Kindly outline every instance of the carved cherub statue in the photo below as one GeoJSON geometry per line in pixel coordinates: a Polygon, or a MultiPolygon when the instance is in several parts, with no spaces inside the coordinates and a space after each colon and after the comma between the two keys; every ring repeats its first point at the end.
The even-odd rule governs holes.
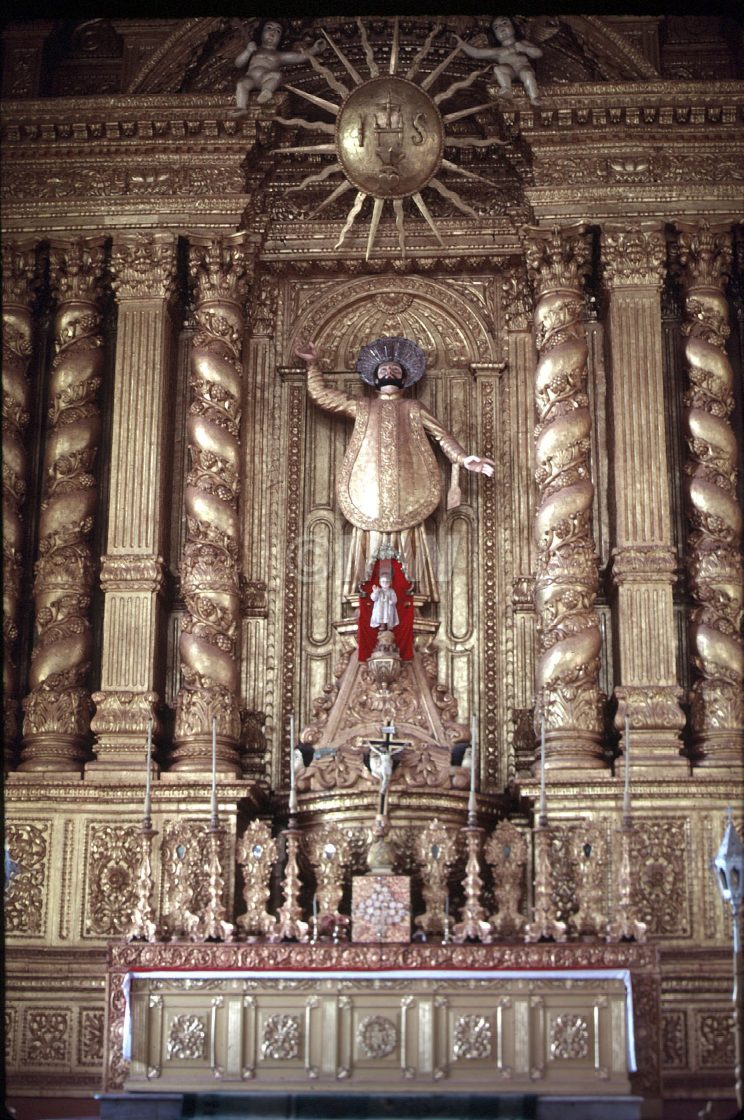
{"type": "Polygon", "coordinates": [[[369,622],[372,627],[392,630],[399,625],[399,618],[396,605],[397,601],[396,592],[392,589],[390,575],[380,574],[380,585],[375,585],[372,589],[370,597],[374,604],[369,622]]]}
{"type": "Polygon", "coordinates": [[[499,86],[499,93],[503,96],[510,96],[512,91],[512,82],[515,77],[522,83],[532,104],[539,105],[537,82],[530,60],[542,57],[543,51],[525,39],[517,39],[512,21],[508,17],[498,16],[492,22],[492,28],[499,46],[494,48],[473,46],[455,35],[461,50],[470,57],[495,62],[493,70],[499,86]]]}
{"type": "Polygon", "coordinates": [[[236,82],[236,108],[232,112],[233,117],[246,115],[249,95],[252,91],[258,90],[257,102],[261,104],[268,103],[281,83],[285,66],[303,63],[309,54],[317,54],[325,46],[322,39],[316,40],[311,47],[298,51],[282,51],[278,49],[283,33],[282,26],[277,21],[269,19],[263,23],[260,34],[260,45],[253,39],[248,40],[246,46],[235,59],[235,66],[239,68],[246,67],[246,73],[236,82]]]}

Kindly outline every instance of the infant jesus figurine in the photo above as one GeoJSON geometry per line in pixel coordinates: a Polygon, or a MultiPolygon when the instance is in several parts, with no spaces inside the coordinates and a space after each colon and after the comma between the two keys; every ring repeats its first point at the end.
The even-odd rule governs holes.
{"type": "Polygon", "coordinates": [[[397,610],[397,596],[391,585],[390,575],[380,574],[380,585],[375,585],[372,589],[370,597],[374,604],[369,622],[372,627],[391,630],[399,625],[399,618],[397,610]]]}

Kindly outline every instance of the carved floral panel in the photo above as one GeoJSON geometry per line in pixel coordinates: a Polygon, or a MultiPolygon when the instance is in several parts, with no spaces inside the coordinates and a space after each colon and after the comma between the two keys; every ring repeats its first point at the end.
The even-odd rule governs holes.
{"type": "Polygon", "coordinates": [[[136,904],[136,882],[141,850],[140,831],[136,826],[106,825],[90,823],[87,836],[87,867],[84,916],[84,937],[108,937],[122,934],[131,922],[133,910],[136,904]]]}
{"type": "Polygon", "coordinates": [[[104,1011],[92,1008],[81,1008],[80,1012],[77,1051],[77,1064],[81,1066],[101,1067],[104,1055],[104,1011]]]}
{"type": "Polygon", "coordinates": [[[47,869],[50,845],[50,825],[47,821],[39,825],[23,822],[7,824],[5,841],[11,857],[20,867],[11,880],[5,899],[5,934],[22,934],[28,937],[44,936],[47,898],[47,869]]]}
{"type": "Polygon", "coordinates": [[[68,1065],[71,1058],[72,1013],[70,1009],[58,1008],[41,1010],[28,1006],[24,1011],[21,1045],[21,1063],[25,1066],[68,1065]]]}

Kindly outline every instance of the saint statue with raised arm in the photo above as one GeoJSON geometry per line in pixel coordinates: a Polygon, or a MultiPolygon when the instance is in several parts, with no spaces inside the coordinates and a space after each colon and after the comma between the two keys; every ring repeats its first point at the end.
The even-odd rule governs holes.
{"type": "Polygon", "coordinates": [[[426,358],[420,347],[407,338],[383,337],[361,348],[356,368],[363,381],[375,389],[374,397],[356,398],[328,384],[322,373],[314,344],[299,341],[294,352],[308,364],[307,384],[311,399],[322,408],[354,419],[354,427],[338,479],[337,490],[340,509],[354,528],[343,593],[349,597],[357,595],[363,584],[374,576],[376,562],[396,561],[418,594],[437,602],[437,585],[423,524],[441,503],[442,491],[440,472],[430,441],[435,440],[456,469],[462,466],[473,472],[493,475],[493,461],[469,454],[419,400],[407,398],[403,391],[424,377],[426,358]]]}

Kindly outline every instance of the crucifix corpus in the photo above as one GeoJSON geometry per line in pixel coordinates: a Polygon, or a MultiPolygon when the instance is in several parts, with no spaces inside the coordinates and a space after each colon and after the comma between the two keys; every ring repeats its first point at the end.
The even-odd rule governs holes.
{"type": "Polygon", "coordinates": [[[394,725],[385,725],[380,728],[384,739],[374,740],[368,740],[370,771],[380,784],[380,797],[379,816],[387,818],[389,791],[390,784],[393,772],[393,757],[406,747],[411,745],[410,741],[395,740],[396,729],[394,725]]]}

